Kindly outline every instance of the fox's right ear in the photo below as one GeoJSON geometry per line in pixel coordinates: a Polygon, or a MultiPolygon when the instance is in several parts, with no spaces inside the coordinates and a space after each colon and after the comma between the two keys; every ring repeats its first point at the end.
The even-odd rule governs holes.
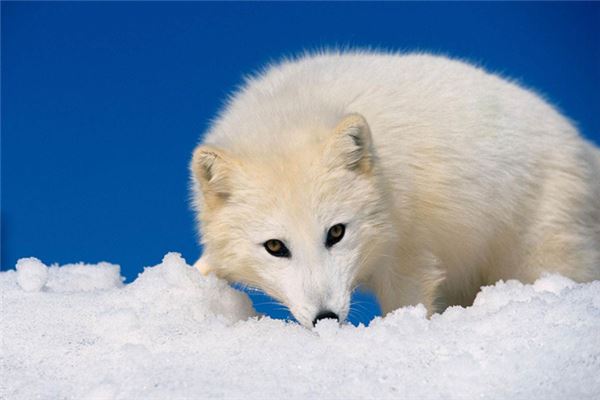
{"type": "Polygon", "coordinates": [[[190,168],[195,179],[201,188],[204,199],[206,205],[211,206],[217,205],[227,199],[230,194],[229,178],[233,162],[227,154],[222,150],[212,146],[206,145],[201,145],[196,148],[194,152],[190,168]]]}
{"type": "Polygon", "coordinates": [[[334,165],[342,165],[349,169],[364,173],[371,171],[373,164],[373,154],[371,134],[368,123],[362,115],[355,113],[345,115],[335,128],[330,142],[328,147],[329,151],[328,157],[333,161],[334,165]]]}

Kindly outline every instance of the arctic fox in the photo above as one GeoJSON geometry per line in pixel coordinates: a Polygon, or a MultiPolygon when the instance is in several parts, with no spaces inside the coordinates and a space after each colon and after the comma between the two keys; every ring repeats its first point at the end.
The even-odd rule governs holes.
{"type": "Polygon", "coordinates": [[[230,100],[194,152],[191,166],[194,196],[204,253],[196,265],[201,271],[259,288],[286,305],[300,323],[310,328],[321,318],[347,318],[352,291],[359,285],[373,289],[385,313],[405,305],[424,304],[431,314],[451,305],[470,305],[480,287],[505,278],[531,282],[545,272],[559,273],[578,281],[600,279],[600,151],[582,138],[570,122],[536,94],[477,67],[456,60],[424,54],[397,55],[366,52],[345,52],[308,55],[276,65],[249,79],[230,100]]]}

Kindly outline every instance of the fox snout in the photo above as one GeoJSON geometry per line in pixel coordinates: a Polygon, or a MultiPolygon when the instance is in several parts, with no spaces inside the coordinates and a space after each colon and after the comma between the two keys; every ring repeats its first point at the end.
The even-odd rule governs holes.
{"type": "Polygon", "coordinates": [[[331,319],[339,323],[344,322],[349,312],[350,295],[341,296],[329,299],[329,301],[316,301],[314,303],[307,299],[315,299],[315,297],[305,297],[304,301],[291,303],[289,308],[296,320],[301,324],[307,328],[315,327],[320,320],[331,319]]]}

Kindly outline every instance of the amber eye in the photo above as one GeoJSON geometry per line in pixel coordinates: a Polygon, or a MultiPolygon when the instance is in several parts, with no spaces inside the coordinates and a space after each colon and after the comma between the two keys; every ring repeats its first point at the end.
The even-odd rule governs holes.
{"type": "Polygon", "coordinates": [[[343,224],[336,224],[330,228],[327,234],[326,243],[325,242],[326,247],[330,247],[334,245],[340,241],[344,236],[345,232],[345,225],[343,224]]]}
{"type": "Polygon", "coordinates": [[[276,257],[290,257],[291,255],[289,251],[282,241],[276,239],[272,239],[267,241],[263,244],[268,253],[276,257]]]}

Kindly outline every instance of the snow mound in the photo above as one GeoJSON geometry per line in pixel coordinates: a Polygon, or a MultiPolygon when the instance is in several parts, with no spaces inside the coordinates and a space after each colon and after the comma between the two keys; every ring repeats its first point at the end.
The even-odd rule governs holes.
{"type": "Polygon", "coordinates": [[[134,283],[123,286],[118,266],[108,264],[47,267],[36,259],[21,259],[15,271],[0,272],[2,300],[0,375],[0,398],[15,399],[46,398],[94,399],[199,398],[427,398],[462,399],[466,398],[519,399],[597,398],[600,391],[600,281],[580,285],[559,275],[546,276],[529,286],[512,280],[482,289],[472,308],[453,307],[427,320],[423,306],[403,308],[372,322],[369,327],[340,326],[326,319],[311,331],[292,323],[257,316],[247,296],[214,277],[204,277],[172,252],[156,267],[146,268],[134,283]]]}
{"type": "Polygon", "coordinates": [[[35,258],[25,258],[19,260],[16,265],[17,277],[17,282],[22,289],[29,292],[35,292],[40,290],[47,283],[48,275],[48,268],[39,260],[35,258]]]}

